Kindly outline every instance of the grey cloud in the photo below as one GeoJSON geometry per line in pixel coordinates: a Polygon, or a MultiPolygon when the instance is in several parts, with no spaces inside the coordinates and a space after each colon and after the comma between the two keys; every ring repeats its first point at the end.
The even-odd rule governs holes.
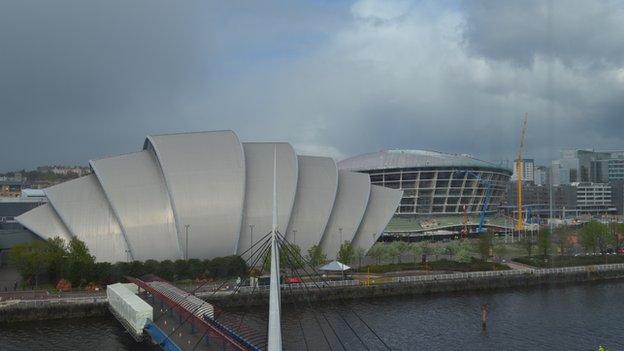
{"type": "Polygon", "coordinates": [[[33,2],[13,1],[0,17],[0,109],[3,130],[0,140],[0,171],[51,163],[85,163],[87,159],[136,150],[144,134],[190,130],[233,129],[245,140],[283,140],[292,142],[302,152],[320,152],[340,157],[388,148],[417,148],[464,153],[491,160],[514,159],[523,112],[530,113],[527,156],[545,162],[564,147],[617,147],[622,144],[620,115],[624,84],[624,72],[621,68],[619,19],[623,7],[615,3],[553,4],[552,21],[542,3],[526,3],[525,10],[510,2],[468,2],[458,9],[433,0],[414,3],[367,0],[353,5],[338,2],[316,3],[269,2],[258,5],[242,2],[105,1],[96,3],[66,0],[33,2]]]}
{"type": "Polygon", "coordinates": [[[622,1],[549,0],[505,1],[483,0],[481,1],[465,1],[461,4],[466,17],[464,37],[468,49],[473,53],[497,60],[507,60],[525,66],[530,66],[536,56],[558,59],[569,65],[585,68],[600,67],[607,65],[620,65],[624,60],[624,10],[622,1]]]}

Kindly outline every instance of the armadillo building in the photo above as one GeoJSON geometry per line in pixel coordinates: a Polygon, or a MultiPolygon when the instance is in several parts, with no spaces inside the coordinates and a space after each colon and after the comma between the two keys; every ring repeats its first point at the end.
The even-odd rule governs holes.
{"type": "MultiPolygon", "coordinates": [[[[369,175],[371,184],[404,191],[403,196],[395,215],[387,231],[391,233],[407,233],[449,228],[461,226],[467,216],[474,226],[476,219],[483,211],[489,215],[496,213],[505,196],[506,188],[512,171],[498,165],[477,159],[468,155],[419,150],[385,150],[377,152],[355,156],[339,162],[340,170],[360,172],[369,175]]],[[[494,224],[494,218],[489,218],[487,224],[494,224]]]]}
{"type": "Polygon", "coordinates": [[[154,259],[211,258],[242,253],[272,229],[273,164],[276,158],[277,206],[278,230],[305,253],[312,245],[320,245],[330,260],[335,257],[341,242],[348,241],[358,248],[369,249],[381,234],[393,215],[401,199],[402,191],[371,184],[369,177],[357,172],[339,171],[333,158],[297,155],[289,143],[242,143],[232,130],[147,136],[141,151],[90,161],[92,174],[44,189],[48,202],[16,218],[19,223],[43,239],[58,237],[68,240],[75,236],[84,241],[98,261],[111,262],[154,259]]]}

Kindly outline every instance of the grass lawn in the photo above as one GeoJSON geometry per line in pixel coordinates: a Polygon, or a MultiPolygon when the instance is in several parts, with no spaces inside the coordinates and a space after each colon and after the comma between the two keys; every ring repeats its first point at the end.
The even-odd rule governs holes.
{"type": "Polygon", "coordinates": [[[421,263],[415,264],[413,262],[407,263],[398,263],[382,265],[375,265],[365,266],[356,271],[360,272],[367,272],[369,268],[371,273],[383,273],[410,270],[454,271],[465,272],[480,271],[503,270],[507,270],[511,268],[504,264],[482,261],[483,260],[472,259],[472,261],[466,263],[447,260],[441,260],[429,262],[425,265],[421,263]]]}
{"type": "Polygon", "coordinates": [[[556,256],[546,257],[542,256],[524,257],[514,258],[513,261],[541,268],[554,268],[575,266],[579,266],[603,264],[624,263],[624,255],[599,255],[595,256],[556,256]]]}

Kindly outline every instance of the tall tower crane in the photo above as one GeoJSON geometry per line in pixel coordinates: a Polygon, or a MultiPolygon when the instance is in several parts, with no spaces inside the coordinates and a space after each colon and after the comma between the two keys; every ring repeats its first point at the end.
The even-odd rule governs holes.
{"type": "Polygon", "coordinates": [[[516,230],[520,231],[524,229],[523,204],[523,174],[524,166],[523,155],[525,139],[526,129],[527,129],[528,113],[525,113],[522,129],[520,137],[520,145],[518,151],[518,156],[516,161],[517,187],[517,217],[516,230]]]}

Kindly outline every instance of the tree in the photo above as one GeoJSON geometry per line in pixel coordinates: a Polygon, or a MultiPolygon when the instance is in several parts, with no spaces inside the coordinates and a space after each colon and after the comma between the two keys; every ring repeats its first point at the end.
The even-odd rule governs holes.
{"type": "Polygon", "coordinates": [[[9,256],[9,262],[18,271],[25,281],[31,282],[31,286],[37,287],[39,276],[49,269],[49,259],[46,254],[47,246],[46,242],[37,240],[37,241],[30,242],[14,245],[11,250],[9,256]]]}
{"type": "Polygon", "coordinates": [[[542,256],[549,256],[551,244],[550,237],[551,239],[551,234],[549,229],[541,229],[538,233],[538,243],[537,243],[539,250],[542,254],[542,256]]]}
{"type": "Polygon", "coordinates": [[[413,255],[414,259],[414,264],[417,264],[418,260],[418,258],[422,256],[423,252],[423,250],[422,246],[417,243],[411,243],[410,246],[410,251],[413,255]]]}
{"type": "Polygon", "coordinates": [[[455,255],[457,261],[463,263],[467,263],[471,261],[472,257],[473,251],[470,245],[464,241],[458,243],[457,248],[455,255]]]}
{"type": "Polygon", "coordinates": [[[344,241],[340,246],[339,250],[337,254],[337,260],[342,263],[347,264],[351,263],[354,259],[355,255],[355,252],[353,247],[350,242],[346,241],[344,241]]]}
{"type": "Polygon", "coordinates": [[[559,250],[559,255],[564,255],[568,250],[571,246],[571,240],[570,242],[571,232],[567,226],[562,226],[554,229],[554,239],[556,243],[559,250]]]}
{"type": "Polygon", "coordinates": [[[326,255],[323,253],[321,247],[317,245],[315,245],[308,249],[307,259],[312,267],[317,267],[324,263],[327,259],[326,255]]]}
{"type": "Polygon", "coordinates": [[[95,260],[94,256],[90,255],[89,250],[84,242],[73,236],[68,245],[68,252],[66,261],[64,271],[72,285],[73,286],[77,287],[85,285],[93,278],[95,260]]]}
{"type": "Polygon", "coordinates": [[[401,263],[401,258],[403,254],[410,250],[410,247],[408,243],[401,241],[394,241],[389,245],[393,247],[392,248],[391,250],[394,256],[398,258],[398,263],[401,263]]]}
{"type": "Polygon", "coordinates": [[[432,252],[435,256],[435,259],[438,260],[438,256],[441,255],[443,255],[447,253],[447,249],[443,246],[439,245],[435,245],[433,246],[432,247],[432,252]]]}
{"type": "Polygon", "coordinates": [[[530,236],[526,236],[526,234],[520,241],[520,245],[526,250],[528,257],[532,257],[533,249],[533,248],[535,244],[530,236]]]}
{"type": "Polygon", "coordinates": [[[368,250],[367,255],[375,259],[376,259],[377,265],[380,265],[381,262],[380,262],[384,255],[384,244],[380,243],[376,243],[368,250]]]}
{"type": "Polygon", "coordinates": [[[584,226],[580,231],[580,242],[586,252],[596,252],[596,250],[599,246],[599,233],[604,232],[603,224],[595,221],[591,221],[584,226]]]}
{"type": "Polygon", "coordinates": [[[283,267],[290,268],[291,270],[298,269],[302,268],[304,265],[303,258],[301,254],[301,249],[298,245],[292,244],[283,244],[289,247],[283,246],[280,249],[280,266],[283,267]]]}
{"type": "Polygon", "coordinates": [[[487,260],[491,255],[493,246],[493,239],[494,235],[493,235],[492,231],[489,230],[479,236],[478,243],[478,250],[480,255],[483,260],[487,260]]]}
{"type": "Polygon", "coordinates": [[[358,267],[359,269],[362,265],[362,260],[365,256],[366,255],[366,251],[364,248],[360,247],[359,247],[355,249],[355,254],[358,259],[358,267]]]}
{"type": "Polygon", "coordinates": [[[616,253],[619,253],[619,251],[622,245],[622,242],[624,238],[624,224],[613,222],[609,224],[610,233],[611,237],[611,241],[614,247],[616,253]]]}
{"type": "Polygon", "coordinates": [[[55,237],[47,240],[45,248],[45,255],[48,262],[48,276],[51,281],[55,282],[63,277],[63,268],[67,254],[67,249],[65,241],[59,237],[55,237]]]}

